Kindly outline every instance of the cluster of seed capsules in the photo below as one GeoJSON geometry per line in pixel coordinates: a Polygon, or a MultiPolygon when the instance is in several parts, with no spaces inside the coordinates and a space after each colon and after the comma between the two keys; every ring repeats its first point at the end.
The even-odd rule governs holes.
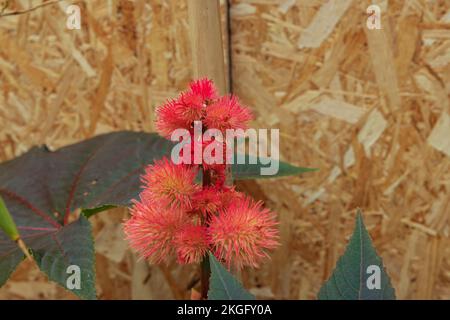
{"type": "MultiPolygon", "coordinates": [[[[175,257],[180,264],[199,263],[209,251],[228,267],[240,268],[244,266],[257,267],[268,255],[268,251],[279,245],[276,215],[246,194],[237,191],[225,183],[227,167],[226,160],[214,164],[204,160],[201,164],[183,163],[176,164],[170,158],[164,158],[147,167],[142,177],[143,190],[130,208],[131,216],[124,224],[125,235],[131,247],[152,263],[161,263],[175,257]],[[199,183],[198,178],[200,173],[208,178],[199,183]]],[[[252,113],[247,107],[242,105],[236,97],[231,95],[219,96],[213,83],[208,79],[201,79],[191,83],[188,89],[175,99],[168,101],[157,109],[156,127],[159,134],[169,140],[176,129],[186,129],[192,137],[188,150],[194,150],[194,143],[200,143],[202,148],[207,148],[210,143],[220,144],[225,158],[227,146],[225,141],[212,140],[200,142],[194,138],[194,123],[201,122],[203,129],[215,129],[225,133],[229,129],[240,129],[245,130],[252,119],[252,113]]]]}

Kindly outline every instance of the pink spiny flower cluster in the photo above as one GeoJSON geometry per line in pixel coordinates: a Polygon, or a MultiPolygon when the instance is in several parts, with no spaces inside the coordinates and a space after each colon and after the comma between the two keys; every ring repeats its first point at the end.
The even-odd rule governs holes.
{"type": "Polygon", "coordinates": [[[229,95],[219,97],[216,89],[210,80],[206,79],[202,79],[191,83],[189,90],[180,94],[179,98],[170,100],[164,105],[158,108],[156,126],[158,132],[164,137],[169,138],[174,130],[182,128],[189,130],[193,130],[193,121],[202,121],[207,128],[220,129],[224,134],[226,129],[246,129],[249,121],[252,120],[252,112],[246,107],[241,105],[236,97],[229,95]]]}
{"type": "MultiPolygon", "coordinates": [[[[142,179],[144,185],[139,200],[135,200],[131,209],[131,218],[124,223],[124,230],[131,247],[139,252],[141,256],[153,263],[160,263],[175,255],[179,264],[199,263],[209,250],[229,267],[258,266],[262,259],[267,257],[267,251],[278,246],[278,233],[275,214],[244,194],[225,184],[226,178],[226,164],[175,164],[166,157],[148,166],[142,179]],[[200,175],[209,177],[203,185],[197,181],[200,175]]],[[[228,129],[246,129],[252,115],[248,108],[241,105],[235,96],[219,96],[212,82],[208,78],[192,82],[188,90],[180,94],[177,99],[171,100],[157,109],[157,130],[162,136],[169,138],[175,129],[187,129],[193,137],[193,121],[201,121],[203,126],[224,132],[228,129]]],[[[210,143],[218,143],[215,141],[205,143],[191,138],[192,143],[201,143],[204,148],[210,143]]],[[[226,150],[226,142],[220,142],[226,150]]]]}

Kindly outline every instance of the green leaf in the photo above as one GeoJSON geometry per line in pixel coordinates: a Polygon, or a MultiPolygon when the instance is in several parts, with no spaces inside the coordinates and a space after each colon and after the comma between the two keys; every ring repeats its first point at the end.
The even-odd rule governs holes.
{"type": "MultiPolygon", "coordinates": [[[[278,170],[274,170],[275,174],[269,173],[271,174],[264,174],[264,168],[268,169],[271,165],[270,158],[263,158],[245,154],[244,156],[245,162],[242,164],[236,162],[243,162],[239,160],[239,156],[243,155],[235,155],[234,162],[235,162],[232,166],[232,175],[235,180],[257,179],[266,178],[272,178],[302,174],[303,173],[316,171],[319,169],[311,168],[298,167],[282,161],[279,161],[279,165],[278,170]]],[[[276,169],[273,163],[272,168],[276,169]]]]}
{"type": "Polygon", "coordinates": [[[87,218],[89,218],[94,215],[100,212],[109,210],[117,207],[118,206],[114,205],[104,204],[106,205],[101,205],[101,206],[89,209],[82,209],[82,214],[87,218]]]}
{"type": "Polygon", "coordinates": [[[244,289],[239,281],[221,265],[221,263],[209,252],[209,259],[211,271],[210,286],[208,294],[208,300],[253,300],[256,298],[244,289]]]}
{"type": "Polygon", "coordinates": [[[0,231],[0,285],[3,285],[8,279],[17,266],[25,257],[23,253],[18,246],[16,242],[12,240],[4,233],[0,231]]]}
{"type": "MultiPolygon", "coordinates": [[[[79,261],[82,277],[95,277],[93,260],[87,255],[94,250],[89,229],[81,219],[68,225],[69,217],[77,208],[83,208],[83,212],[87,217],[113,206],[129,205],[131,199],[137,197],[141,189],[140,174],[144,172],[144,167],[164,155],[169,154],[172,144],[153,133],[123,132],[102,135],[51,152],[45,147],[36,147],[16,159],[0,164],[0,192],[16,224],[21,237],[27,246],[34,253],[41,268],[53,280],[65,285],[62,276],[63,262],[54,263],[52,269],[47,267],[49,261],[58,260],[57,247],[66,264],[79,261]],[[70,230],[77,230],[77,236],[70,230]],[[73,247],[67,247],[73,240],[73,247]]],[[[0,232],[0,286],[4,284],[8,277],[23,258],[21,251],[7,236],[0,232]]],[[[91,298],[95,296],[95,286],[87,284],[82,290],[71,290],[82,298],[91,298]]]]}
{"type": "Polygon", "coordinates": [[[80,288],[72,288],[71,291],[83,299],[96,299],[95,288],[95,254],[90,222],[83,215],[75,221],[65,226],[55,233],[46,237],[41,237],[38,242],[35,242],[32,251],[35,260],[42,271],[46,273],[49,278],[67,289],[67,280],[72,274],[68,266],[77,266],[80,270],[80,288]]]}
{"type": "Polygon", "coordinates": [[[1,196],[0,197],[0,229],[2,229],[11,240],[15,241],[19,239],[19,234],[16,225],[13,220],[1,196]]]}
{"type": "Polygon", "coordinates": [[[390,300],[395,299],[395,291],[391,285],[390,280],[385,270],[381,259],[377,254],[373,245],[370,237],[364,225],[361,212],[358,210],[354,232],[344,253],[339,259],[332,275],[322,287],[317,298],[321,300],[390,300]],[[376,284],[376,278],[380,279],[378,287],[376,284]]]}

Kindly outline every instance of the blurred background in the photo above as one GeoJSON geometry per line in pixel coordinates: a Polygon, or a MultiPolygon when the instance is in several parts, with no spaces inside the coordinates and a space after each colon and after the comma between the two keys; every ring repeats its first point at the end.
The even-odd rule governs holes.
{"type": "MultiPolygon", "coordinates": [[[[239,182],[239,188],[249,192],[279,214],[282,245],[259,270],[247,269],[240,275],[245,286],[260,298],[291,299],[314,299],[322,283],[329,277],[352,232],[356,207],[363,208],[365,222],[400,299],[450,299],[450,252],[449,229],[450,201],[450,0],[329,0],[233,0],[222,4],[223,40],[230,73],[230,89],[256,113],[255,128],[280,128],[281,158],[297,165],[319,168],[318,172],[276,180],[239,182]],[[377,4],[381,9],[381,29],[370,30],[366,24],[369,4],[377,4]]],[[[0,17],[0,162],[16,157],[35,145],[45,144],[53,149],[103,133],[120,130],[153,131],[154,108],[185,88],[192,78],[192,58],[186,0],[91,0],[58,2],[27,13],[0,17]],[[81,30],[67,30],[65,9],[70,3],[81,6],[81,30]]],[[[189,297],[189,288],[196,279],[196,268],[173,266],[149,266],[127,249],[120,223],[128,215],[124,208],[101,213],[93,219],[96,244],[97,291],[100,299],[168,299],[189,297]]],[[[73,295],[51,282],[31,264],[24,261],[0,290],[0,299],[77,299],[73,295]]],[[[34,0],[0,0],[7,12],[25,10],[46,2],[34,0]]]]}

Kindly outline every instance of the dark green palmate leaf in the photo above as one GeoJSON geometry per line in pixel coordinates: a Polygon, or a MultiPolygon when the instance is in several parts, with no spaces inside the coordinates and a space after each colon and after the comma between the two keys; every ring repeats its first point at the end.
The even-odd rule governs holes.
{"type": "Polygon", "coordinates": [[[10,239],[4,232],[0,231],[0,284],[4,284],[7,280],[18,264],[24,259],[24,255],[18,246],[16,242],[10,239]]]}
{"type": "Polygon", "coordinates": [[[91,225],[87,219],[82,214],[79,219],[65,226],[58,231],[47,237],[38,237],[33,242],[33,246],[32,250],[34,258],[42,271],[45,272],[50,279],[62,285],[84,299],[95,299],[95,260],[94,244],[91,229],[91,225]],[[68,277],[73,273],[67,268],[70,266],[77,266],[80,271],[80,287],[73,287],[67,286],[68,277]]]}
{"type": "MultiPolygon", "coordinates": [[[[84,217],[69,223],[69,216],[78,208],[86,209],[86,216],[120,205],[128,205],[131,199],[136,198],[140,191],[140,176],[145,166],[166,154],[170,153],[171,143],[154,134],[131,132],[118,132],[100,136],[50,152],[45,147],[33,148],[22,156],[0,165],[0,192],[16,224],[22,239],[31,250],[40,268],[53,280],[66,288],[66,281],[70,274],[66,272],[69,266],[76,265],[81,269],[81,289],[71,289],[74,293],[83,298],[95,298],[94,248],[89,223],[84,217]]],[[[3,285],[11,273],[23,258],[23,254],[13,241],[8,238],[5,233],[0,232],[0,285],[3,285]]]]}
{"type": "Polygon", "coordinates": [[[244,289],[241,284],[231,273],[227,271],[215,257],[209,252],[209,259],[211,271],[210,286],[208,294],[208,300],[253,300],[256,298],[244,289]]]}
{"type": "Polygon", "coordinates": [[[318,298],[322,300],[390,300],[395,299],[395,291],[391,285],[390,280],[385,270],[381,259],[377,254],[374,248],[370,237],[364,225],[361,213],[358,209],[355,229],[344,254],[339,259],[332,275],[322,287],[319,293],[318,298]]]}
{"type": "Polygon", "coordinates": [[[265,158],[253,156],[246,154],[245,157],[244,163],[237,163],[237,155],[234,156],[234,164],[232,164],[232,175],[235,180],[257,179],[266,178],[275,178],[279,177],[296,175],[308,172],[316,171],[318,170],[314,168],[310,168],[298,167],[282,161],[279,161],[279,166],[277,168],[269,162],[270,158],[265,158]],[[268,169],[272,166],[273,170],[268,169]]]}

